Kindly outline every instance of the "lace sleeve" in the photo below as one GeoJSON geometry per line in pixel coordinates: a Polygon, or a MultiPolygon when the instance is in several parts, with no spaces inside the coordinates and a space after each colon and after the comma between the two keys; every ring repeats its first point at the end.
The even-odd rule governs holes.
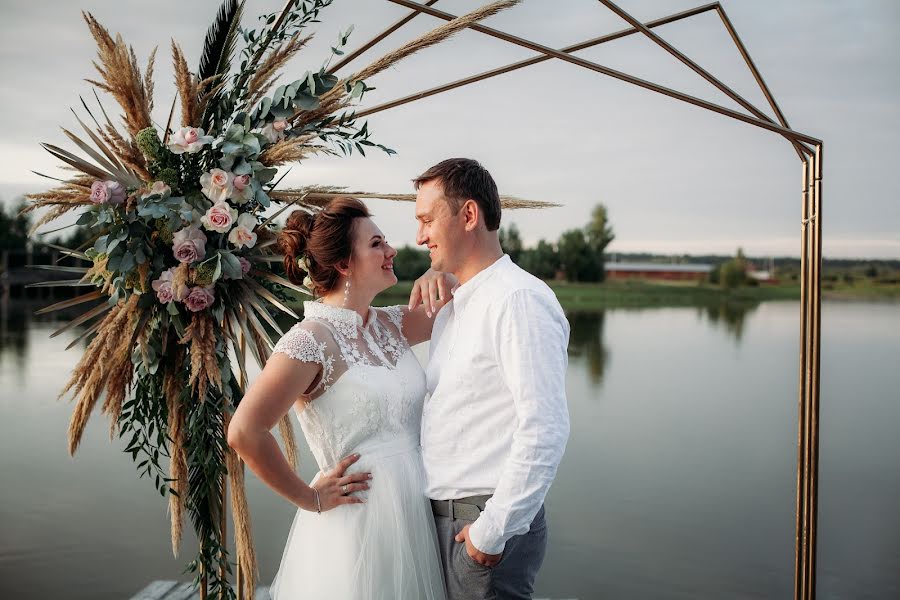
{"type": "Polygon", "coordinates": [[[394,324],[399,332],[402,333],[403,309],[402,305],[383,307],[381,309],[386,315],[390,321],[390,322],[394,324]]]}
{"type": "Polygon", "coordinates": [[[323,391],[327,389],[332,381],[334,365],[334,358],[326,350],[326,343],[317,341],[312,332],[296,325],[284,335],[274,346],[273,353],[282,353],[295,360],[314,363],[321,365],[323,370],[321,379],[316,389],[321,386],[323,391]]]}

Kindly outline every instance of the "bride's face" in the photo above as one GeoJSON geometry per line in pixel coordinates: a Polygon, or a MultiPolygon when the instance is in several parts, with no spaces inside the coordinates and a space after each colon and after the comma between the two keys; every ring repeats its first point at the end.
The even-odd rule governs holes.
{"type": "Polygon", "coordinates": [[[359,286],[361,290],[365,290],[374,295],[397,283],[397,278],[393,270],[393,260],[397,252],[386,240],[382,232],[370,218],[359,218],[354,222],[353,243],[350,264],[352,286],[359,286]]]}

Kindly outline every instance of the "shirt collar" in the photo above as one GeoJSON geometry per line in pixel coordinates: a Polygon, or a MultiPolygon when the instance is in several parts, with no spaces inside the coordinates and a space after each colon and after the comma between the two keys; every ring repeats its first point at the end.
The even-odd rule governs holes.
{"type": "Polygon", "coordinates": [[[323,303],[320,299],[316,301],[307,301],[303,303],[305,317],[320,319],[328,322],[341,334],[350,338],[356,338],[358,329],[367,328],[377,319],[377,312],[369,306],[367,321],[364,326],[363,317],[354,310],[323,303]]]}
{"type": "Polygon", "coordinates": [[[478,287],[485,281],[491,277],[493,273],[511,263],[509,255],[505,254],[490,265],[479,272],[465,283],[458,284],[452,288],[453,300],[454,305],[458,306],[467,301],[478,287]]]}

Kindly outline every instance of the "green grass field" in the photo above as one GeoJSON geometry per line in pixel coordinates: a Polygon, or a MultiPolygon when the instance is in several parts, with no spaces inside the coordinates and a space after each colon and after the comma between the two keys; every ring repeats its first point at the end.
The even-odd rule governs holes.
{"type": "MultiPolygon", "coordinates": [[[[691,282],[668,282],[641,280],[611,280],[601,284],[587,283],[548,282],[566,310],[597,310],[611,308],[642,308],[684,306],[716,306],[724,304],[757,304],[764,301],[800,300],[800,285],[791,283],[776,285],[751,286],[728,290],[714,285],[691,282]]],[[[851,284],[843,282],[823,282],[823,298],[829,300],[865,300],[900,301],[900,284],[877,284],[867,280],[859,280],[851,284]]],[[[412,286],[412,282],[400,282],[376,298],[374,304],[379,305],[401,304],[407,302],[412,286]]]]}
{"type": "MultiPolygon", "coordinates": [[[[549,282],[564,308],[572,310],[587,310],[611,308],[640,308],[670,306],[691,306],[718,305],[724,303],[756,303],[766,300],[795,300],[800,298],[799,286],[793,285],[765,287],[749,287],[728,291],[715,286],[686,283],[653,282],[638,280],[624,281],[609,281],[601,284],[583,283],[549,282]]],[[[375,303],[384,305],[406,301],[412,286],[411,282],[400,282],[377,298],[375,303]]]]}

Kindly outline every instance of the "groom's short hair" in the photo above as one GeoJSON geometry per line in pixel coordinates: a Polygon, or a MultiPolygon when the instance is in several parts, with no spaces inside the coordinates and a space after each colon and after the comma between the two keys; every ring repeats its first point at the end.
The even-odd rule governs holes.
{"type": "Polygon", "coordinates": [[[439,180],[443,189],[443,193],[455,215],[459,211],[465,201],[471,199],[477,203],[484,217],[487,230],[492,231],[499,229],[501,217],[500,199],[496,183],[488,171],[476,160],[464,158],[451,158],[438,163],[413,180],[416,189],[428,181],[439,180]]]}

